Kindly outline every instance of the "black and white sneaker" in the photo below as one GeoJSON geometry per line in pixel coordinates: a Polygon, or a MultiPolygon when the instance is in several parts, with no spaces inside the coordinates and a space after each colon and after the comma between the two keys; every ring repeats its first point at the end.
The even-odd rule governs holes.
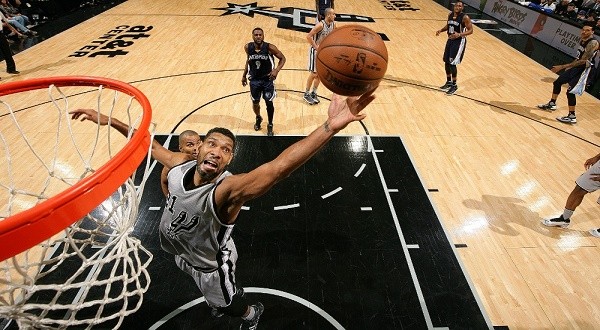
{"type": "Polygon", "coordinates": [[[257,115],[256,120],[254,127],[255,131],[259,131],[261,129],[262,117],[257,115]]]}
{"type": "Polygon", "coordinates": [[[446,95],[448,95],[449,96],[454,94],[458,89],[457,85],[455,84],[451,84],[450,88],[446,91],[446,95]]]}
{"type": "Polygon", "coordinates": [[[557,107],[555,103],[549,102],[545,104],[540,104],[536,106],[540,109],[553,111],[557,109],[557,107]]]}
{"type": "Polygon", "coordinates": [[[440,90],[445,91],[449,90],[452,85],[453,85],[451,81],[447,81],[443,86],[439,87],[440,90]]]}
{"type": "Polygon", "coordinates": [[[589,233],[593,236],[599,238],[600,238],[600,228],[595,228],[597,229],[593,229],[589,230],[589,233]]]}
{"type": "Polygon", "coordinates": [[[316,93],[317,92],[312,92],[310,95],[310,96],[313,100],[315,104],[321,103],[320,102],[320,101],[316,93]]]}
{"type": "Polygon", "coordinates": [[[562,117],[557,117],[556,119],[561,122],[564,123],[570,124],[574,124],[577,122],[576,117],[574,114],[569,114],[569,115],[562,117]]]}
{"type": "Polygon", "coordinates": [[[559,227],[564,228],[568,227],[570,223],[570,219],[564,219],[562,215],[560,217],[549,219],[545,219],[541,222],[546,226],[553,227],[559,227]]]}
{"type": "Polygon", "coordinates": [[[314,105],[315,104],[315,100],[313,99],[309,93],[304,93],[303,99],[310,105],[314,105]]]}
{"type": "Polygon", "coordinates": [[[267,136],[272,136],[274,135],[273,128],[273,124],[268,124],[267,127],[267,136]]]}
{"type": "Polygon", "coordinates": [[[256,304],[250,307],[255,309],[255,313],[254,317],[250,320],[243,320],[241,326],[240,324],[240,329],[243,330],[253,330],[257,329],[257,327],[260,317],[264,311],[264,306],[259,302],[256,304]]]}

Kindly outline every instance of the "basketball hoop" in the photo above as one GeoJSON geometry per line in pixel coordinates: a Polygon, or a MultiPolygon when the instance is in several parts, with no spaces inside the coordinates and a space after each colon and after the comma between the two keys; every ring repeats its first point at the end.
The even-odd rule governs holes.
{"type": "Polygon", "coordinates": [[[0,84],[0,150],[5,151],[0,160],[0,196],[5,204],[0,211],[0,316],[13,319],[23,328],[64,328],[68,326],[87,327],[112,320],[116,329],[125,316],[137,311],[150,281],[146,268],[153,257],[131,233],[137,217],[139,201],[146,181],[149,164],[151,106],[145,95],[135,87],[116,80],[97,77],[74,76],[41,78],[0,84]],[[125,139],[115,130],[89,122],[75,124],[68,112],[78,108],[91,108],[92,104],[97,111],[122,120],[137,130],[125,139]],[[136,169],[146,157],[146,166],[140,182],[136,184],[136,169]],[[56,279],[57,269],[62,277],[67,274],[66,278],[56,279]],[[13,109],[12,104],[19,104],[20,109],[13,109]],[[75,298],[65,296],[78,292],[75,298]]]}

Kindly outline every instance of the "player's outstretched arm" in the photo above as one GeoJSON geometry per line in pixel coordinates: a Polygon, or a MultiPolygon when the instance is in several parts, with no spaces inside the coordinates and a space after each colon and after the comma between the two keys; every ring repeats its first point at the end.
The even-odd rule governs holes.
{"type": "Polygon", "coordinates": [[[327,121],[306,137],[287,148],[275,159],[262,165],[248,173],[240,174],[225,178],[217,188],[215,194],[215,199],[220,219],[227,223],[234,223],[241,206],[246,202],[264,194],[278,182],[287,177],[315,154],[338,132],[354,121],[362,120],[366,115],[360,112],[375,98],[373,90],[359,97],[344,97],[334,94],[329,107],[327,121]]]}
{"type": "MultiPolygon", "coordinates": [[[[99,112],[92,109],[76,109],[70,112],[72,119],[83,121],[87,120],[103,126],[109,125],[123,135],[128,137],[131,129],[128,125],[115,118],[111,118],[99,112]]],[[[170,168],[189,160],[189,159],[180,153],[176,153],[169,150],[164,147],[157,141],[153,139],[152,142],[152,147],[151,151],[152,157],[165,166],[170,168]]]]}

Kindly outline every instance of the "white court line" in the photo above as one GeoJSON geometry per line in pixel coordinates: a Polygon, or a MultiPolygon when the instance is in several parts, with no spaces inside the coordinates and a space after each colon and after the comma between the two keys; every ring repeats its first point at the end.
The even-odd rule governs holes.
{"type": "Polygon", "coordinates": [[[340,187],[339,187],[330,192],[321,196],[322,200],[323,199],[327,198],[337,193],[343,189],[340,187]]]}
{"type": "Polygon", "coordinates": [[[149,207],[148,210],[151,211],[157,211],[161,209],[161,207],[159,206],[152,206],[154,207],[149,207]]]}
{"type": "MultiPolygon", "coordinates": [[[[282,291],[273,289],[249,287],[250,288],[244,288],[244,293],[256,293],[267,294],[282,297],[300,304],[314,311],[326,320],[337,329],[344,329],[344,327],[330,315],[322,309],[314,304],[298,296],[282,291]]],[[[205,301],[204,296],[191,301],[179,307],[158,321],[149,328],[149,330],[156,330],[171,319],[188,309],[205,301]]]]}
{"type": "Polygon", "coordinates": [[[387,191],[391,193],[397,193],[398,191],[398,189],[388,189],[387,191]]]}
{"type": "Polygon", "coordinates": [[[367,164],[363,163],[356,173],[355,172],[354,177],[358,177],[362,172],[366,166],[366,165],[367,164]]]}
{"type": "Polygon", "coordinates": [[[296,208],[300,206],[300,204],[298,203],[293,204],[280,206],[278,206],[274,207],[274,210],[283,210],[287,209],[296,208]]]}
{"type": "Polygon", "coordinates": [[[372,207],[361,207],[360,210],[363,211],[372,211],[372,207]]]}
{"type": "Polygon", "coordinates": [[[241,209],[246,211],[250,210],[250,207],[246,206],[242,206],[241,209]]]}
{"type": "Polygon", "coordinates": [[[420,248],[418,244],[409,244],[408,243],[407,248],[412,249],[418,249],[420,248]]]}
{"type": "MultiPolygon", "coordinates": [[[[388,188],[386,183],[375,151],[370,154],[372,154],[385,194],[398,234],[402,247],[403,252],[405,256],[413,282],[428,329],[432,329],[433,327],[432,321],[422,292],[408,248],[407,244],[402,232],[394,206],[391,200],[391,197],[388,192],[388,188]]],[[[372,141],[370,136],[367,136],[368,144],[372,146],[372,141]]]]}

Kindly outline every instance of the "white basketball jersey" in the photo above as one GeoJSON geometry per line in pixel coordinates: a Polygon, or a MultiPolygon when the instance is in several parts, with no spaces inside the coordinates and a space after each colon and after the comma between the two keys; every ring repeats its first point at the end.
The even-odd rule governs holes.
{"type": "Polygon", "coordinates": [[[333,21],[328,25],[324,19],[320,22],[323,24],[323,28],[315,35],[315,42],[318,46],[322,40],[334,29],[335,25],[335,21],[333,21]]]}
{"type": "Polygon", "coordinates": [[[219,176],[215,182],[203,185],[189,190],[185,188],[184,179],[192,181],[196,168],[197,161],[190,161],[174,167],[168,173],[168,183],[169,195],[162,216],[159,229],[161,246],[165,251],[180,256],[198,270],[209,272],[214,270],[227,261],[230,253],[236,248],[230,236],[234,226],[222,224],[215,211],[214,190],[223,179],[232,174],[226,171],[219,176]]]}

